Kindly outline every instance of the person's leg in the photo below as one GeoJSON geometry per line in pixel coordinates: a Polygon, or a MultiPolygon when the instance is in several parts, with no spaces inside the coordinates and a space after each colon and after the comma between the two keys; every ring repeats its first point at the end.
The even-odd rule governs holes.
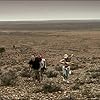
{"type": "Polygon", "coordinates": [[[66,73],[65,66],[62,67],[63,77],[63,81],[66,81],[66,73]]]}
{"type": "Polygon", "coordinates": [[[42,68],[40,72],[41,82],[43,79],[43,74],[44,70],[42,68]]]}
{"type": "Polygon", "coordinates": [[[68,79],[69,75],[69,73],[70,69],[68,68],[67,68],[66,73],[66,77],[67,83],[69,83],[68,79]]]}
{"type": "Polygon", "coordinates": [[[36,70],[32,70],[32,76],[34,83],[37,79],[36,70]]]}
{"type": "Polygon", "coordinates": [[[39,83],[40,83],[40,73],[37,69],[36,74],[36,76],[39,83]]]}

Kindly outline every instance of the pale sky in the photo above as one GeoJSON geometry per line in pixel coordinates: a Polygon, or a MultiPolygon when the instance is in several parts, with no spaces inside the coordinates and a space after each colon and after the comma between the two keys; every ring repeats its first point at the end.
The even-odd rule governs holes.
{"type": "Polygon", "coordinates": [[[33,20],[78,20],[85,19],[83,20],[88,19],[100,19],[100,1],[0,1],[0,21],[7,21],[30,20],[30,21],[33,20]]]}

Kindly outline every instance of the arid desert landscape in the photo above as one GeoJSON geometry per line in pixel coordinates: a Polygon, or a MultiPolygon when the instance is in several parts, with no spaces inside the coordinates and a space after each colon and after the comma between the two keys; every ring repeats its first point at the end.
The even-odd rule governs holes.
{"type": "Polygon", "coordinates": [[[46,21],[48,22],[0,22],[0,100],[100,100],[100,21],[73,21],[50,21],[52,22],[46,21]],[[32,74],[29,67],[28,63],[32,54],[37,55],[37,54],[41,54],[46,60],[47,64],[47,69],[44,74],[44,77],[41,83],[37,83],[33,81],[32,74]],[[74,55],[72,59],[73,64],[71,65],[71,69],[72,73],[69,77],[68,79],[70,83],[68,84],[64,82],[63,83],[62,72],[62,67],[59,62],[63,57],[65,53],[69,54],[70,56],[73,52],[74,55]]]}

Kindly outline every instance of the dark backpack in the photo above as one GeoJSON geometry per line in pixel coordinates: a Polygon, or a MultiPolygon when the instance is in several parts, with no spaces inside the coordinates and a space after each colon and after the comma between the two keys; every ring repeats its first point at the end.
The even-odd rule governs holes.
{"type": "Polygon", "coordinates": [[[33,61],[32,67],[33,69],[38,70],[40,68],[40,64],[41,58],[37,57],[36,56],[34,63],[33,61]]]}

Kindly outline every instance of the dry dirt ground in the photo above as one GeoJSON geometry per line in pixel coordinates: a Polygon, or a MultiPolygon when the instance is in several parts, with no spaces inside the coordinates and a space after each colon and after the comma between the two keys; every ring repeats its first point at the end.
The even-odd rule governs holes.
{"type": "Polygon", "coordinates": [[[0,49],[1,47],[5,48],[5,52],[1,53],[0,56],[0,100],[100,100],[100,31],[38,31],[24,32],[26,31],[21,32],[17,31],[18,32],[11,32],[14,34],[8,34],[11,33],[6,31],[7,34],[3,35],[4,34],[0,35],[0,49]],[[41,54],[46,58],[47,64],[47,69],[45,73],[44,74],[44,78],[41,83],[37,83],[33,80],[30,70],[29,72],[28,61],[29,61],[32,54],[41,54]],[[62,74],[61,67],[58,60],[62,59],[62,58],[65,53],[69,54],[69,55],[73,53],[74,55],[72,59],[73,64],[71,66],[72,73],[69,77],[69,79],[67,79],[71,82],[68,84],[62,81],[62,74]],[[51,76],[50,71],[55,74],[57,75],[52,75],[51,76]],[[49,75],[50,77],[47,76],[49,75]]]}

